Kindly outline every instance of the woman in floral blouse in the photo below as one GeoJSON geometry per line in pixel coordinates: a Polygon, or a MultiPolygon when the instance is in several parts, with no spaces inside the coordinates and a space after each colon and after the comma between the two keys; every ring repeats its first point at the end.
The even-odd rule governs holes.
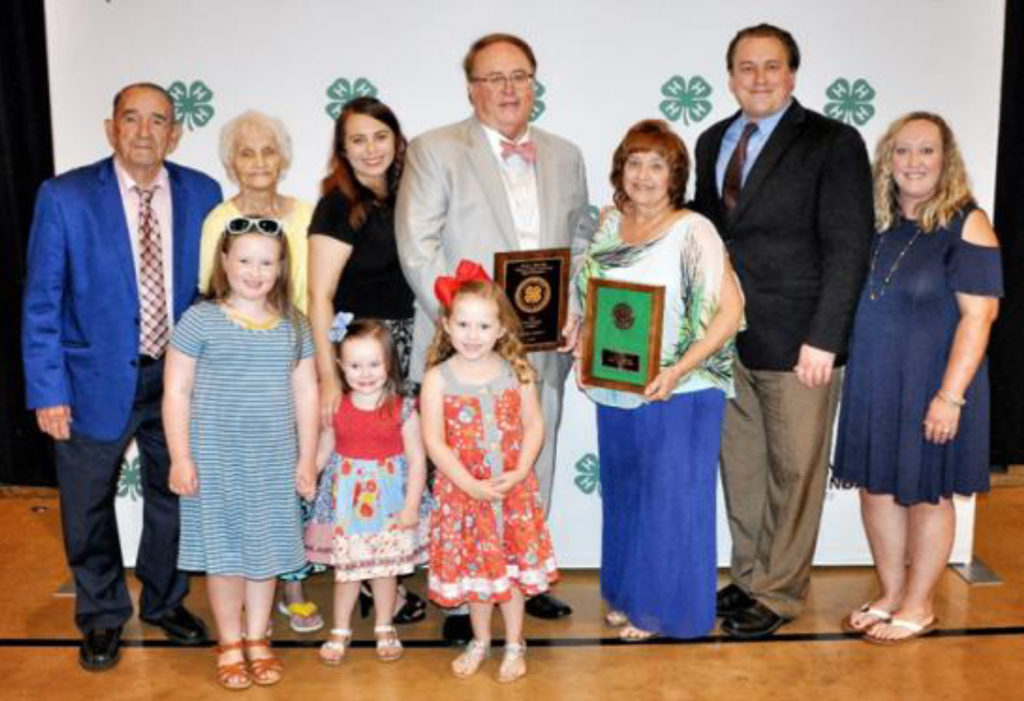
{"type": "Polygon", "coordinates": [[[694,637],[706,634],[714,625],[716,576],[715,535],[715,486],[721,427],[726,398],[733,393],[733,338],[742,324],[743,296],[720,238],[710,221],[684,207],[690,160],[682,140],[661,120],[644,120],[631,127],[615,152],[611,176],[615,207],[607,209],[576,280],[578,294],[584,299],[588,280],[594,278],[663,286],[665,291],[659,372],[641,394],[588,386],[583,388],[597,406],[603,516],[601,588],[609,607],[605,622],[621,628],[620,637],[630,642],[657,636],[694,637]]]}

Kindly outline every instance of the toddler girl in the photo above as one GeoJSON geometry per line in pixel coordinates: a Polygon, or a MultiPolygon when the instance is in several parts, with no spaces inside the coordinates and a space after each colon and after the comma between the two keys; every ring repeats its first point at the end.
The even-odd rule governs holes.
{"type": "Polygon", "coordinates": [[[277,576],[305,566],[299,495],[314,496],[318,403],[312,339],[305,319],[290,305],[288,251],[279,222],[273,219],[242,217],[231,220],[220,238],[207,300],[191,307],[177,324],[166,359],[163,416],[171,462],[169,488],[180,496],[180,569],[207,572],[207,589],[218,633],[218,682],[229,690],[278,683],[283,672],[265,637],[243,640],[243,631],[267,631],[277,576]]]}
{"type": "Polygon", "coordinates": [[[398,575],[410,573],[426,553],[416,531],[426,474],[425,455],[414,400],[401,395],[401,375],[395,345],[383,321],[370,319],[358,320],[345,327],[351,316],[340,313],[335,319],[331,340],[337,344],[344,393],[331,427],[322,433],[317,463],[322,472],[313,510],[313,518],[305,533],[308,559],[330,565],[335,568],[334,627],[318,655],[327,664],[340,664],[351,637],[351,617],[362,581],[369,580],[374,597],[376,648],[380,661],[396,661],[403,652],[392,621],[398,575]]]}
{"type": "Polygon", "coordinates": [[[455,278],[440,278],[434,287],[442,306],[440,322],[428,355],[421,397],[425,443],[429,457],[438,469],[433,493],[437,502],[431,521],[429,595],[439,606],[452,607],[468,603],[474,636],[464,652],[451,663],[457,677],[474,675],[489,653],[491,612],[497,602],[505,623],[506,648],[497,680],[511,682],[526,674],[523,626],[524,598],[544,592],[558,576],[533,466],[543,444],[544,428],[533,370],[517,337],[519,322],[504,295],[479,266],[463,260],[455,278]]]}

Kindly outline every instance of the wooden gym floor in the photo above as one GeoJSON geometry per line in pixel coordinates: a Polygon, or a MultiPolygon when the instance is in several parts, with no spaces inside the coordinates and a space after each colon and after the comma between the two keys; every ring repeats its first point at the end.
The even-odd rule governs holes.
{"type": "MultiPolygon", "coordinates": [[[[384,665],[373,659],[371,623],[361,620],[356,627],[356,645],[340,668],[317,663],[316,646],[325,633],[302,636],[292,633],[283,618],[275,615],[274,642],[286,667],[286,678],[276,688],[248,690],[246,698],[426,701],[432,699],[685,699],[802,700],[947,699],[1024,700],[1024,486],[1004,486],[979,499],[975,554],[1003,579],[999,585],[969,585],[950,569],[943,576],[936,601],[941,631],[932,637],[899,647],[872,646],[840,631],[840,617],[871,596],[875,583],[869,568],[820,568],[815,570],[806,614],[766,642],[735,643],[714,632],[707,639],[624,645],[603,624],[597,571],[568,571],[557,592],[575,607],[575,615],[557,622],[527,620],[529,676],[514,685],[502,686],[492,679],[498,663],[493,658],[473,680],[454,680],[447,668],[455,652],[438,641],[440,618],[432,607],[427,621],[400,629],[407,651],[399,663],[384,665]]],[[[53,490],[0,489],[0,699],[221,699],[231,695],[214,684],[212,650],[180,648],[166,641],[160,632],[133,619],[126,627],[122,659],[115,669],[100,674],[83,672],[77,665],[78,634],[72,623],[73,598],[54,595],[70,580],[61,549],[58,504],[53,490]]],[[[202,577],[194,578],[188,605],[211,622],[202,577]]],[[[321,575],[308,586],[311,596],[329,613],[330,579],[321,575]]],[[[422,592],[421,574],[411,586],[422,592]]]]}

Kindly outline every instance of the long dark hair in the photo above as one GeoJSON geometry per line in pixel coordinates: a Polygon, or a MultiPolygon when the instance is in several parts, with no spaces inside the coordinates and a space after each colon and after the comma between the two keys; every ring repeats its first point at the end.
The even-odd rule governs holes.
{"type": "Polygon", "coordinates": [[[395,148],[394,159],[386,173],[387,194],[385,204],[393,205],[403,167],[407,143],[397,119],[389,107],[374,97],[359,97],[347,103],[336,119],[330,164],[330,171],[321,184],[321,194],[326,195],[335,190],[340,192],[349,205],[349,224],[353,230],[360,230],[365,223],[372,208],[380,204],[377,195],[359,182],[345,154],[345,125],[350,116],[358,114],[368,116],[381,122],[390,128],[394,135],[395,148]]]}

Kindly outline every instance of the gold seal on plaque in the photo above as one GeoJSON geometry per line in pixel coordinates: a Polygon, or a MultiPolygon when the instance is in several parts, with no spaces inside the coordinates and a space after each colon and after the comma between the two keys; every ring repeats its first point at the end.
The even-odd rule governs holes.
{"type": "Polygon", "coordinates": [[[533,313],[545,309],[552,297],[551,285],[544,279],[538,276],[531,276],[522,280],[515,289],[515,298],[516,306],[526,312],[533,313]]]}

